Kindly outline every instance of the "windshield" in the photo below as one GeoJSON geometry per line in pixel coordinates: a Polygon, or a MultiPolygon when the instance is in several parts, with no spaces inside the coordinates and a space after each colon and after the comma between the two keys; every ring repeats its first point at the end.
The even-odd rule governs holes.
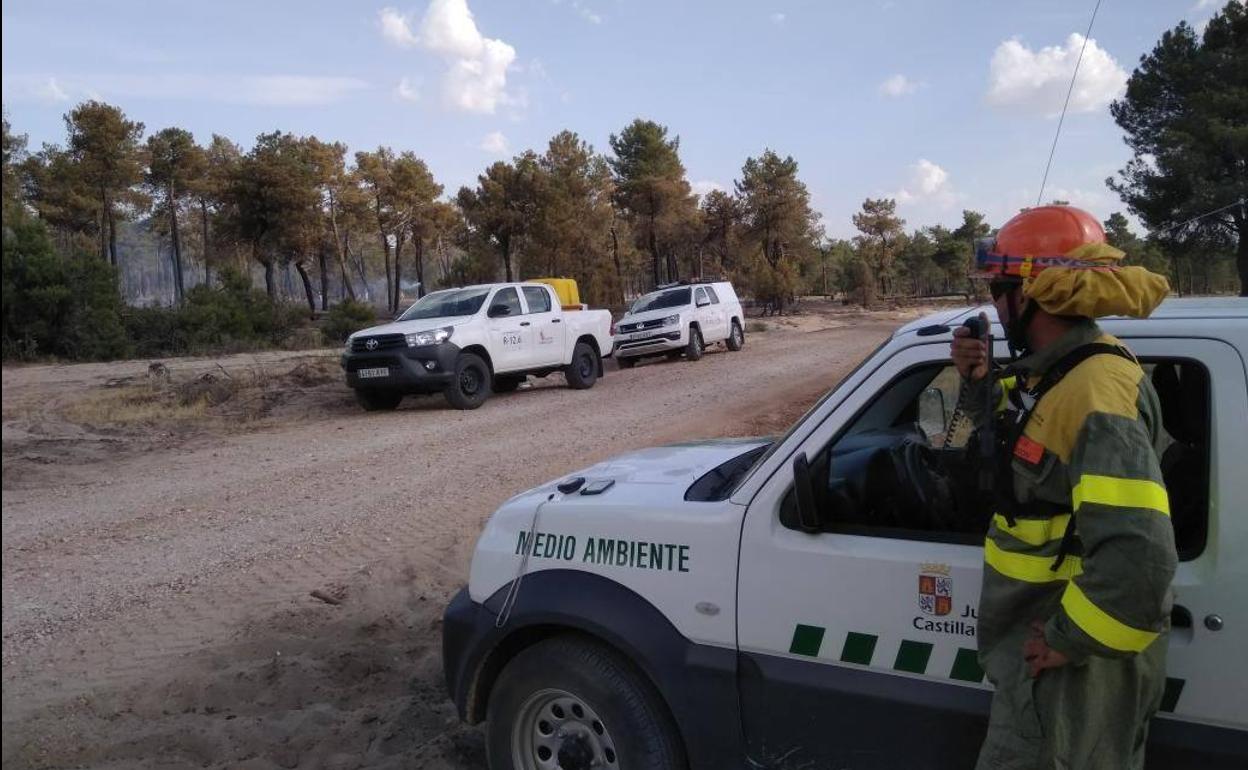
{"type": "Polygon", "coordinates": [[[630,310],[630,314],[640,313],[650,311],[684,306],[690,304],[691,290],[687,288],[680,288],[644,295],[635,302],[630,310]]]}
{"type": "Polygon", "coordinates": [[[402,321],[473,315],[479,310],[490,291],[488,287],[449,290],[432,293],[420,299],[405,311],[398,320],[402,321]]]}

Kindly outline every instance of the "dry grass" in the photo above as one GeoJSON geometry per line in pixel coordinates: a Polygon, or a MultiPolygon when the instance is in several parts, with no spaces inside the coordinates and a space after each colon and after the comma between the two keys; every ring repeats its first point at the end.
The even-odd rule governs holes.
{"type": "Polygon", "coordinates": [[[312,359],[289,364],[263,366],[257,365],[231,370],[222,369],[182,377],[159,364],[153,364],[146,378],[114,382],[105,387],[96,389],[64,407],[63,414],[67,420],[94,428],[130,429],[155,427],[182,428],[219,423],[250,423],[266,418],[274,408],[296,394],[330,384],[337,380],[337,366],[333,361],[312,359]]]}

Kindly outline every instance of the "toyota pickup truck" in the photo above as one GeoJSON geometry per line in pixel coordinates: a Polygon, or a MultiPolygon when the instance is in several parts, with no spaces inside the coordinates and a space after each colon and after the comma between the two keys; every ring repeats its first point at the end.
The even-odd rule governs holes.
{"type": "Polygon", "coordinates": [[[353,389],[360,405],[367,410],[395,409],[406,394],[442,393],[453,408],[476,409],[494,393],[513,391],[530,375],[541,377],[560,371],[573,389],[590,389],[603,374],[603,355],[612,351],[611,318],[609,311],[562,307],[555,289],[545,283],[527,282],[478,285],[434,292],[418,300],[393,322],[355,332],[348,338],[341,359],[347,385],[353,389]]]}
{"type": "MultiPolygon", "coordinates": [[[[971,768],[984,735],[991,692],[976,657],[977,619],[986,525],[976,509],[982,495],[959,500],[923,470],[933,453],[959,450],[953,426],[960,381],[948,358],[952,329],[979,311],[971,308],[940,313],[902,327],[780,438],[693,442],[621,455],[514,496],[492,515],[477,543],[467,587],[452,600],[444,616],[443,651],[448,688],[464,721],[486,723],[487,754],[492,769],[582,767],[659,770],[741,768],[971,768]]],[[[1248,367],[1248,300],[1168,300],[1147,320],[1108,319],[1099,323],[1134,350],[1159,395],[1166,447],[1160,457],[1179,557],[1164,698],[1150,730],[1150,768],[1243,768],[1248,760],[1248,522],[1248,367]]],[[[1001,326],[996,323],[994,355],[1007,357],[1001,326]]]]}

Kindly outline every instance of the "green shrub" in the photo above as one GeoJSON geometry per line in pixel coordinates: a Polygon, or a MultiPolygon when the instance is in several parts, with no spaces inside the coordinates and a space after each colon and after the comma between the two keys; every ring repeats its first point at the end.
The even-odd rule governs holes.
{"type": "Polygon", "coordinates": [[[58,256],[42,223],[14,207],[6,208],[3,231],[3,357],[31,358],[50,355],[89,360],[109,359],[127,355],[129,346],[121,319],[122,304],[118,292],[116,270],[95,256],[58,256]]]}
{"type": "Polygon", "coordinates": [[[348,335],[361,329],[375,324],[376,320],[375,308],[371,304],[355,300],[344,300],[331,308],[328,314],[327,320],[322,330],[326,342],[333,344],[339,344],[344,342],[348,335]]]}

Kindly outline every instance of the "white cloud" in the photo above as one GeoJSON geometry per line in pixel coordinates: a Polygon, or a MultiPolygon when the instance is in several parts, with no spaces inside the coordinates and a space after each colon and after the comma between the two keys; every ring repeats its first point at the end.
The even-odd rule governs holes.
{"type": "Polygon", "coordinates": [[[402,77],[395,89],[394,94],[396,98],[402,101],[413,102],[419,101],[420,96],[418,87],[406,76],[402,77]]]}
{"type": "Polygon", "coordinates": [[[921,202],[934,204],[941,208],[950,208],[960,199],[950,181],[948,172],[937,164],[926,159],[921,159],[910,168],[910,177],[906,184],[894,194],[899,204],[908,204],[921,202]]]}
{"type": "Polygon", "coordinates": [[[779,26],[784,24],[787,18],[787,14],[778,12],[770,15],[769,18],[772,23],[779,26]]]}
{"type": "Polygon", "coordinates": [[[602,16],[597,13],[578,0],[573,0],[571,7],[585,20],[593,24],[602,24],[604,20],[602,16]]]}
{"type": "Polygon", "coordinates": [[[499,131],[493,131],[486,135],[479,146],[481,150],[494,155],[507,155],[510,151],[510,146],[506,137],[499,131]]]}
{"type": "Polygon", "coordinates": [[[122,75],[99,74],[53,78],[20,75],[3,77],[6,97],[15,96],[16,100],[61,101],[92,98],[117,99],[192,100],[262,106],[312,106],[332,104],[371,87],[366,81],[350,77],[291,75],[250,75],[236,76],[176,74],[122,75]]]}
{"type": "Polygon", "coordinates": [[[392,7],[380,11],[379,22],[383,37],[395,45],[406,48],[418,46],[443,58],[448,67],[443,80],[443,96],[450,106],[465,111],[493,114],[498,105],[509,102],[506,87],[508,70],[514,65],[516,50],[504,41],[485,37],[480,33],[466,0],[432,0],[420,22],[418,32],[413,32],[410,19],[392,7]]]}
{"type": "Polygon", "coordinates": [[[382,34],[385,39],[395,45],[406,48],[414,47],[419,44],[419,39],[412,31],[405,16],[393,7],[382,8],[379,14],[379,22],[382,34]]]}
{"type": "Polygon", "coordinates": [[[725,186],[717,182],[708,180],[699,180],[691,183],[692,192],[703,198],[711,192],[716,190],[723,191],[728,190],[725,186]]]}
{"type": "MultiPolygon", "coordinates": [[[[998,46],[991,59],[987,100],[994,106],[1035,115],[1057,116],[1060,112],[1084,41],[1083,35],[1072,33],[1063,45],[1045,47],[1034,52],[1016,38],[1006,40],[998,46]]],[[[1114,58],[1093,40],[1089,38],[1070,102],[1070,112],[1095,112],[1124,93],[1128,74],[1114,58]]]]}
{"type": "Polygon", "coordinates": [[[882,82],[879,86],[879,92],[884,95],[892,97],[900,97],[914,92],[917,88],[918,84],[911,80],[905,74],[894,74],[882,82]]]}
{"type": "Polygon", "coordinates": [[[1191,10],[1194,12],[1201,11],[1209,8],[1220,7],[1226,3],[1226,0],[1197,0],[1197,1],[1191,10]]]}

